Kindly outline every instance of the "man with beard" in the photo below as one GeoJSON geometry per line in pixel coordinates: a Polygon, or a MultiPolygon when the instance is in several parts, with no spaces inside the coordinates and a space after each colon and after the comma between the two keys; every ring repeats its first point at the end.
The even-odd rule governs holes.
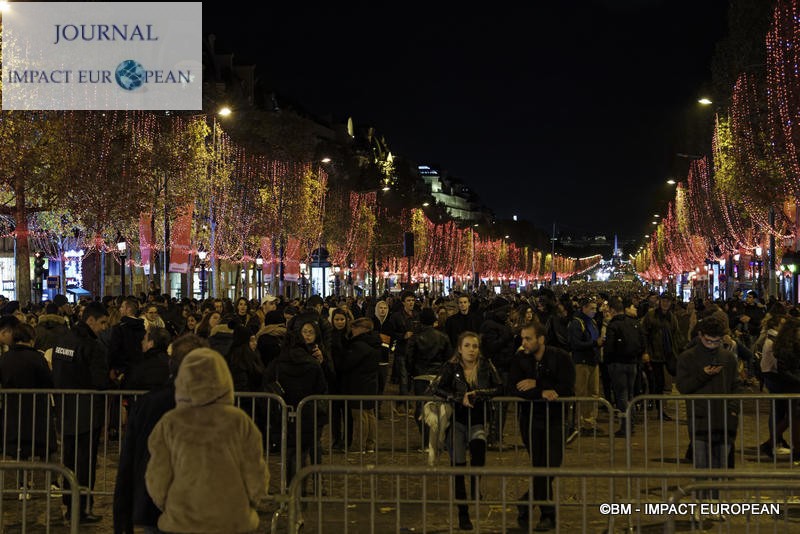
{"type": "MultiPolygon", "coordinates": [[[[519,425],[523,442],[529,454],[534,467],[560,467],[563,458],[564,442],[564,420],[565,404],[554,402],[560,397],[574,396],[575,378],[575,367],[569,354],[563,350],[545,345],[545,328],[536,321],[521,327],[522,346],[511,361],[508,377],[508,394],[521,397],[531,402],[519,402],[519,425]]],[[[548,501],[554,498],[552,485],[553,477],[533,477],[533,501],[548,501]]],[[[556,525],[556,508],[551,505],[540,505],[541,517],[533,530],[546,531],[554,529],[556,525]]],[[[529,528],[531,505],[519,504],[518,524],[526,533],[529,528]]],[[[527,491],[519,500],[524,502],[530,499],[527,491]]]]}

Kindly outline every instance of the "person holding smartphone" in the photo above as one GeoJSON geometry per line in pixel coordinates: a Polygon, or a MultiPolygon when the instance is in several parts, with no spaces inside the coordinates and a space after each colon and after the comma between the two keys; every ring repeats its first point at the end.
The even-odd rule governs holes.
{"type": "MultiPolygon", "coordinates": [[[[716,394],[734,394],[739,391],[737,361],[735,355],[722,347],[723,337],[729,332],[727,327],[718,317],[710,316],[699,322],[697,328],[699,343],[679,355],[677,363],[676,384],[680,393],[701,395],[716,394]]],[[[713,400],[699,399],[686,401],[689,428],[693,441],[693,459],[695,468],[722,468],[728,465],[727,459],[734,442],[738,426],[738,403],[734,400],[713,400]]],[[[713,492],[710,498],[717,498],[713,492]]]]}

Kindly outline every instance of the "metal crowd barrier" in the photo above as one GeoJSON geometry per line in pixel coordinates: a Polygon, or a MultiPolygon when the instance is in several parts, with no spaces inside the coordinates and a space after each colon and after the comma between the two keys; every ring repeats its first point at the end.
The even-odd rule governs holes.
{"type": "MultiPolygon", "coordinates": [[[[771,458],[765,454],[761,446],[770,440],[770,428],[781,428],[777,414],[785,412],[789,419],[784,432],[787,443],[791,444],[791,437],[800,421],[800,394],[762,394],[746,393],[731,395],[646,395],[635,397],[630,403],[624,417],[626,436],[626,466],[630,468],[653,469],[680,469],[682,465],[693,465],[694,453],[693,440],[689,433],[687,409],[715,410],[721,407],[730,407],[738,414],[734,426],[726,421],[720,421],[721,433],[712,437],[708,431],[703,434],[707,441],[715,440],[733,449],[724,468],[740,471],[749,469],[764,470],[799,469],[791,454],[773,454],[771,458]],[[663,410],[671,420],[665,420],[660,415],[663,410]],[[644,456],[634,452],[643,450],[644,456]]],[[[794,448],[800,452],[800,444],[796,444],[794,448]]]]}
{"type": "MultiPolygon", "coordinates": [[[[433,452],[428,447],[430,430],[421,423],[419,416],[424,402],[442,400],[428,396],[390,395],[367,396],[320,395],[307,397],[299,403],[293,416],[294,443],[290,445],[288,456],[292,462],[287,475],[291,483],[291,473],[308,464],[335,465],[339,464],[369,466],[403,466],[448,465],[452,434],[442,441],[442,446],[433,452]],[[370,436],[369,423],[354,417],[350,423],[346,413],[351,410],[360,416],[365,411],[378,420],[378,432],[374,438],[370,436]],[[342,423],[338,427],[334,420],[336,410],[341,410],[342,423]],[[297,422],[306,420],[306,428],[297,422]]],[[[560,398],[555,401],[536,401],[554,406],[566,428],[560,441],[564,461],[573,466],[584,466],[591,469],[598,467],[596,452],[604,456],[601,466],[613,467],[615,458],[614,428],[616,424],[612,406],[602,398],[586,397],[560,398]],[[592,403],[601,408],[598,424],[594,432],[570,436],[575,402],[592,403]],[[591,458],[587,452],[596,453],[591,458]]],[[[514,397],[497,397],[487,401],[486,434],[495,438],[489,445],[485,460],[488,465],[513,466],[527,466],[532,464],[521,435],[519,413],[522,405],[531,402],[514,397]]],[[[318,479],[312,483],[314,493],[324,493],[331,490],[329,481],[318,479]]],[[[530,413],[527,426],[529,432],[537,432],[530,413]]],[[[546,424],[545,432],[549,441],[550,425],[546,424]]],[[[452,416],[447,426],[453,427],[452,416]]]]}
{"type": "MultiPolygon", "coordinates": [[[[91,496],[113,496],[117,464],[124,441],[127,408],[146,392],[117,390],[48,390],[2,389],[0,393],[2,405],[2,420],[0,424],[4,438],[0,444],[3,457],[20,461],[35,458],[57,462],[73,469],[82,487],[91,496]]],[[[285,494],[288,482],[281,466],[286,464],[288,408],[281,397],[265,393],[236,393],[234,402],[254,419],[265,440],[265,457],[270,470],[270,493],[285,494]]],[[[87,508],[91,505],[86,498],[87,508]]]]}
{"type": "Polygon", "coordinates": [[[51,463],[0,461],[0,486],[2,493],[0,500],[0,532],[14,531],[23,534],[32,530],[40,531],[43,525],[45,533],[50,533],[54,522],[62,523],[61,502],[62,493],[69,495],[69,519],[67,523],[70,534],[78,534],[80,511],[79,492],[66,489],[80,487],[73,472],[62,465],[51,463]],[[6,503],[7,499],[18,503],[16,508],[6,503]],[[43,477],[33,475],[44,471],[43,477]],[[55,497],[59,499],[53,505],[55,497]]]}
{"type": "Polygon", "coordinates": [[[715,525],[723,532],[800,532],[800,480],[790,471],[736,472],[721,470],[652,470],[503,467],[476,468],[338,465],[311,465],[300,470],[292,481],[289,490],[289,532],[381,533],[394,532],[442,533],[458,531],[457,505],[467,505],[476,532],[533,532],[539,517],[537,509],[540,505],[554,506],[556,519],[555,532],[634,532],[638,533],[700,531],[715,525]],[[455,498],[452,481],[456,475],[478,477],[481,495],[462,500],[455,498]],[[531,495],[535,477],[553,477],[553,492],[544,500],[520,497],[525,490],[531,495]],[[326,494],[305,494],[308,481],[324,476],[334,482],[326,494]],[[715,502],[695,497],[694,492],[714,488],[724,490],[715,502]],[[518,525],[519,506],[529,511],[528,521],[518,525]],[[655,477],[663,482],[663,489],[651,486],[647,481],[655,477]],[[716,512],[722,504],[731,515],[721,518],[716,512]],[[716,479],[713,483],[698,481],[711,476],[716,479]],[[415,481],[412,488],[405,484],[409,480],[415,481]]]}

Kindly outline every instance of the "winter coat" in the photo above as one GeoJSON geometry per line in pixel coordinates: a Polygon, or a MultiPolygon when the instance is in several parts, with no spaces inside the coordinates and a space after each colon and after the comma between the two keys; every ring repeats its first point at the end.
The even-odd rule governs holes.
{"type": "MultiPolygon", "coordinates": [[[[46,450],[55,450],[57,440],[54,427],[51,423],[54,411],[50,405],[51,401],[49,394],[26,393],[18,394],[7,393],[3,395],[5,416],[4,429],[7,455],[15,458],[19,446],[21,460],[26,460],[35,452],[39,455],[46,450]]],[[[42,353],[34,348],[22,345],[15,345],[0,358],[0,381],[3,389],[50,389],[54,387],[51,372],[42,353]]]]}
{"type": "Polygon", "coordinates": [[[146,331],[144,319],[126,316],[121,319],[120,323],[111,328],[108,347],[110,360],[109,367],[113,369],[117,369],[128,370],[130,366],[136,365],[142,357],[141,343],[146,331]]]}
{"type": "Polygon", "coordinates": [[[233,382],[224,358],[213,349],[201,348],[188,353],[182,362],[175,381],[176,408],[166,413],[153,429],[147,442],[150,456],[145,475],[146,487],[154,503],[163,512],[158,521],[158,529],[168,532],[248,532],[257,529],[260,521],[255,507],[267,494],[269,475],[264,459],[261,433],[247,414],[233,405],[233,382]]]}
{"type": "Polygon", "coordinates": [[[471,312],[467,314],[459,312],[447,319],[444,329],[449,339],[451,346],[456,346],[460,334],[466,331],[478,333],[481,325],[481,319],[479,314],[471,312]]]}
{"type": "Polygon", "coordinates": [[[55,314],[43,314],[39,319],[35,332],[36,333],[35,348],[44,351],[53,348],[57,341],[67,335],[69,328],[66,317],[55,314]]]}
{"type": "Polygon", "coordinates": [[[168,383],[170,374],[169,363],[169,356],[164,352],[157,349],[150,349],[142,355],[142,359],[136,365],[132,366],[125,378],[123,388],[131,390],[145,390],[150,391],[161,388],[168,383]]]}
{"type": "Polygon", "coordinates": [[[686,343],[679,330],[677,319],[673,313],[669,312],[664,313],[658,307],[649,311],[642,320],[642,326],[646,341],[646,351],[652,362],[664,362],[670,371],[678,355],[686,343]]]}
{"type": "Polygon", "coordinates": [[[224,356],[228,354],[233,344],[234,338],[233,330],[226,324],[221,323],[211,329],[208,339],[209,346],[224,356]]]}
{"type": "Polygon", "coordinates": [[[303,312],[293,318],[287,326],[288,330],[293,332],[299,330],[305,322],[312,322],[318,325],[321,333],[321,339],[317,341],[320,348],[326,357],[330,357],[332,350],[332,341],[333,327],[330,321],[325,316],[320,314],[313,308],[306,308],[303,312]]]}
{"type": "MultiPolygon", "coordinates": [[[[280,356],[272,362],[265,372],[264,381],[268,384],[277,380],[285,391],[283,398],[288,406],[296,407],[305,398],[311,395],[322,395],[327,393],[327,382],[321,365],[304,346],[296,347],[280,356]]],[[[301,423],[303,444],[311,444],[316,432],[313,410],[309,407],[303,410],[301,423]]],[[[288,439],[288,446],[296,447],[296,420],[289,423],[288,439]]],[[[326,418],[318,417],[316,423],[321,426],[327,422],[326,418]]]]}
{"type": "Polygon", "coordinates": [[[137,400],[128,411],[126,430],[119,460],[113,503],[114,534],[134,534],[133,525],[156,527],[160,513],[147,492],[145,481],[145,474],[150,455],[147,445],[147,441],[154,427],[164,414],[175,408],[175,388],[172,382],[163,388],[144,395],[137,400]]]}
{"type": "Polygon", "coordinates": [[[439,376],[435,379],[432,385],[433,394],[450,402],[454,403],[455,420],[463,424],[477,425],[488,421],[488,406],[486,400],[503,393],[503,383],[494,365],[488,360],[481,357],[478,361],[477,381],[475,385],[469,384],[466,380],[461,362],[455,361],[449,361],[442,366],[439,376]],[[472,400],[473,408],[469,408],[463,404],[463,397],[469,391],[478,391],[472,400]]]}
{"type": "Polygon", "coordinates": [[[369,331],[353,338],[349,341],[343,357],[337,368],[337,374],[340,378],[341,390],[343,394],[352,395],[378,395],[378,380],[379,364],[381,360],[381,341],[377,332],[369,331]]]}
{"type": "MultiPolygon", "coordinates": [[[[453,351],[449,339],[445,334],[431,326],[424,326],[420,332],[409,339],[405,361],[406,369],[412,376],[429,375],[436,375],[445,361],[452,357],[453,351]]],[[[401,378],[407,377],[407,372],[402,372],[401,378]]]]}
{"type": "Polygon", "coordinates": [[[480,327],[480,340],[481,352],[485,358],[489,358],[496,368],[502,371],[507,371],[516,349],[513,330],[506,324],[507,312],[504,308],[490,313],[480,327]]]}
{"type": "Polygon", "coordinates": [[[281,347],[287,332],[287,328],[283,325],[272,324],[262,327],[257,334],[257,349],[260,355],[264,368],[268,367],[270,363],[280,355],[281,347]]]}
{"type": "Polygon", "coordinates": [[[243,316],[236,314],[235,318],[241,325],[249,330],[251,334],[256,335],[260,328],[261,324],[259,318],[254,314],[248,314],[243,316]]]}
{"type": "Polygon", "coordinates": [[[581,312],[577,313],[568,326],[568,342],[572,353],[572,357],[575,364],[597,365],[599,362],[600,351],[598,343],[599,329],[596,322],[591,318],[581,312]]]}
{"type": "MultiPolygon", "coordinates": [[[[105,347],[85,323],[79,322],[53,347],[53,383],[55,388],[64,389],[101,390],[108,386],[108,361],[105,347]]],[[[103,395],[76,394],[66,394],[55,396],[56,414],[62,418],[61,427],[63,433],[70,436],[87,432],[104,424],[104,408],[105,404],[103,395]]]]}
{"type": "Polygon", "coordinates": [[[555,390],[559,397],[574,397],[576,374],[575,367],[571,355],[562,349],[555,347],[546,346],[541,360],[537,361],[534,355],[528,355],[521,351],[516,353],[510,367],[507,388],[509,396],[515,396],[535,402],[527,402],[519,403],[519,418],[521,428],[527,428],[532,420],[534,426],[542,427],[546,425],[548,421],[555,421],[558,425],[563,419],[563,413],[567,406],[563,403],[553,402],[542,400],[542,391],[547,390],[555,390]],[[536,387],[526,391],[519,391],[516,386],[521,380],[530,378],[536,380],[536,387]]]}
{"type": "MultiPolygon", "coordinates": [[[[678,356],[677,364],[676,387],[681,394],[696,394],[700,395],[717,394],[736,394],[739,390],[737,361],[734,354],[722,348],[707,349],[702,343],[698,343],[678,356]],[[713,364],[723,365],[722,371],[715,375],[707,375],[703,368],[713,364]]],[[[738,426],[739,400],[709,400],[699,399],[686,401],[687,412],[690,434],[704,441],[708,441],[709,432],[721,439],[719,435],[726,431],[729,436],[735,436],[738,426]]]]}

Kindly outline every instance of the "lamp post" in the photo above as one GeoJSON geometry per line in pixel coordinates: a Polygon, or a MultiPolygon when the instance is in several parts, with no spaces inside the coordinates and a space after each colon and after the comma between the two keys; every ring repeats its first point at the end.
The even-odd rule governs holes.
{"type": "Polygon", "coordinates": [[[304,301],[306,298],[306,294],[308,286],[308,282],[306,278],[306,269],[307,265],[304,263],[300,263],[300,278],[299,283],[301,298],[304,301]]]}
{"type": "Polygon", "coordinates": [[[255,262],[257,266],[257,297],[260,304],[262,297],[262,284],[263,258],[259,249],[255,262]]]}
{"type": "Polygon", "coordinates": [[[120,293],[123,298],[125,297],[125,264],[126,256],[127,244],[125,240],[118,231],[116,240],[117,242],[116,246],[120,257],[121,263],[121,288],[120,293]]]}
{"type": "Polygon", "coordinates": [[[761,245],[756,246],[754,250],[756,258],[755,261],[757,269],[756,275],[758,283],[758,289],[757,294],[761,297],[761,281],[762,283],[761,277],[762,255],[763,251],[761,245]]]}
{"type": "Polygon", "coordinates": [[[202,243],[198,250],[197,255],[200,261],[200,265],[201,269],[200,274],[200,283],[201,301],[203,301],[205,297],[205,289],[206,291],[205,282],[205,262],[208,253],[204,249],[202,243]]]}

